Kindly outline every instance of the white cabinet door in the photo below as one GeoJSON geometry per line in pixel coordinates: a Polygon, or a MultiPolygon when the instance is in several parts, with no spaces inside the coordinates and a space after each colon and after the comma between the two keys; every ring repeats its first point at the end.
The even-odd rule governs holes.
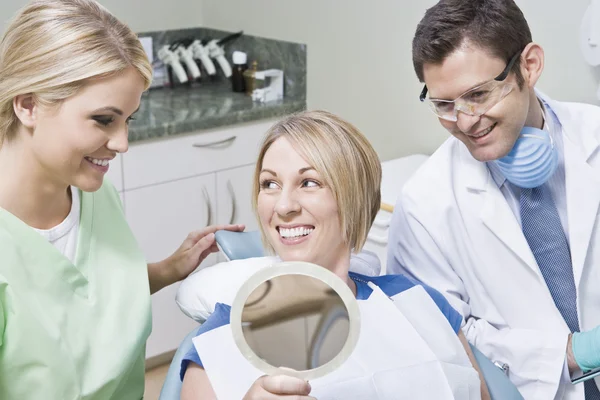
{"type": "MultiPolygon", "coordinates": [[[[246,224],[246,231],[258,230],[258,223],[252,209],[252,190],[253,182],[254,164],[223,171],[217,173],[217,222],[220,224],[246,224]]],[[[219,261],[226,261],[224,256],[219,253],[219,261]]]]}
{"type": "Polygon", "coordinates": [[[258,225],[252,209],[252,195],[254,164],[219,172],[216,174],[217,184],[217,222],[220,224],[245,224],[248,230],[253,230],[258,229],[258,225]]]}
{"type": "Polygon", "coordinates": [[[194,134],[171,137],[167,139],[135,143],[123,157],[124,189],[131,189],[222,170],[250,164],[255,162],[261,141],[265,133],[273,123],[272,121],[262,121],[257,123],[244,124],[233,127],[223,127],[194,134]]]}
{"type": "MultiPolygon", "coordinates": [[[[215,223],[215,174],[209,174],[128,191],[125,191],[126,215],[129,223],[149,262],[164,260],[176,250],[191,231],[204,228],[208,224],[215,223]]],[[[198,324],[181,312],[175,302],[175,297],[179,284],[177,283],[163,289],[152,296],[153,330],[147,343],[146,356],[151,357],[176,349],[184,337],[198,324]]],[[[203,266],[214,264],[217,256],[213,255],[202,263],[203,266]]]]}

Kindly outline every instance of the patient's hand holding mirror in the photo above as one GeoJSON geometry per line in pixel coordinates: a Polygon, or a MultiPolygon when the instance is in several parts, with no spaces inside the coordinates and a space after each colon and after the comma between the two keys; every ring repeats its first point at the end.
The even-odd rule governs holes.
{"type": "Polygon", "coordinates": [[[357,341],[360,328],[359,306],[351,290],[344,281],[325,268],[307,262],[284,262],[260,271],[248,279],[238,292],[231,308],[231,326],[236,345],[251,364],[268,375],[285,374],[308,380],[319,378],[333,371],[345,362],[353,351],[357,341]]]}

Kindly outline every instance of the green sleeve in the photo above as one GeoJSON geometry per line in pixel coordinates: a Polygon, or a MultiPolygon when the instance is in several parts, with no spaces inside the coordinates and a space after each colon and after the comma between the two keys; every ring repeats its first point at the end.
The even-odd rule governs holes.
{"type": "MultiPolygon", "coordinates": [[[[7,299],[8,282],[2,274],[0,274],[0,347],[2,347],[4,341],[4,337],[6,328],[6,322],[8,315],[7,307],[9,303],[7,299]]],[[[3,254],[4,249],[0,248],[0,254],[3,254]]]]}
{"type": "Polygon", "coordinates": [[[0,347],[1,347],[3,343],[5,324],[5,316],[3,303],[1,287],[0,290],[0,347]]]}

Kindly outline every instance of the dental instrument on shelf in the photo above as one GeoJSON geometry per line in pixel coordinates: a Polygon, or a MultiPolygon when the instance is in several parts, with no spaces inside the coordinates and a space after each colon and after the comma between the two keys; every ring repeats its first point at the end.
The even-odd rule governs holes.
{"type": "Polygon", "coordinates": [[[194,59],[200,60],[206,71],[210,76],[216,75],[216,69],[214,64],[211,58],[210,58],[208,49],[204,46],[203,46],[201,41],[196,39],[191,44],[188,48],[192,52],[194,59]]]}
{"type": "Polygon", "coordinates": [[[177,77],[180,82],[183,83],[187,82],[188,80],[187,74],[180,62],[180,57],[172,51],[170,50],[169,45],[164,45],[159,49],[157,53],[158,57],[162,62],[170,67],[177,77]]]}
{"type": "Polygon", "coordinates": [[[218,64],[227,78],[230,78],[232,74],[232,70],[230,65],[225,56],[224,44],[231,41],[236,39],[242,35],[243,31],[235,33],[220,39],[214,39],[209,41],[206,45],[210,57],[216,60],[218,64]]]}
{"type": "Polygon", "coordinates": [[[178,43],[171,50],[179,57],[180,61],[183,61],[192,77],[195,80],[200,79],[201,73],[194,59],[192,50],[188,48],[182,43],[178,43]]]}
{"type": "Polygon", "coordinates": [[[283,80],[284,74],[282,70],[276,69],[268,69],[270,70],[258,71],[255,72],[254,77],[257,80],[266,80],[268,77],[270,80],[269,84],[263,88],[259,89],[254,89],[252,92],[252,100],[264,103],[282,99],[283,97],[283,80]]]}

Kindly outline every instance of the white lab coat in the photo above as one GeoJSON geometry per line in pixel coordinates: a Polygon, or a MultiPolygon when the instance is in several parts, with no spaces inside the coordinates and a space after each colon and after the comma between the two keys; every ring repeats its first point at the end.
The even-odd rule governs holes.
{"type": "MultiPolygon", "coordinates": [[[[565,366],[565,352],[569,330],[554,302],[516,218],[484,163],[476,161],[460,141],[450,137],[405,185],[396,205],[390,231],[387,273],[406,273],[441,291],[466,319],[463,329],[467,339],[491,359],[509,365],[509,376],[526,399],[584,399],[583,385],[571,385],[565,366]]],[[[587,331],[600,323],[600,108],[582,104],[555,102],[538,93],[553,109],[563,127],[568,227],[575,282],[577,288],[580,328],[587,331]]]]}

